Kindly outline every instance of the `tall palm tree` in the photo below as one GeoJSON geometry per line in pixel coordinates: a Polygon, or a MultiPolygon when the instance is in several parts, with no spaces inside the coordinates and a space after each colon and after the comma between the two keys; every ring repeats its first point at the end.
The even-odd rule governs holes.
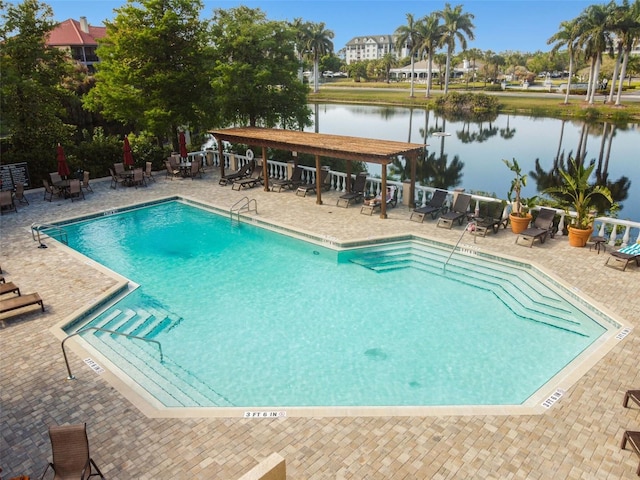
{"type": "Polygon", "coordinates": [[[440,24],[440,18],[436,13],[432,13],[423,18],[418,24],[418,31],[421,42],[418,48],[419,57],[423,58],[426,53],[427,57],[427,76],[425,97],[429,98],[432,85],[432,69],[434,52],[441,39],[442,31],[442,27],[440,24]]]}
{"type": "Polygon", "coordinates": [[[390,70],[396,66],[397,61],[394,55],[390,53],[387,53],[380,59],[379,64],[380,68],[384,71],[385,75],[385,79],[386,83],[390,83],[390,70]]]}
{"type": "Polygon", "coordinates": [[[311,53],[314,63],[314,93],[318,93],[319,89],[319,60],[321,56],[332,53],[334,48],[332,40],[335,36],[333,31],[325,28],[325,22],[321,22],[319,23],[309,23],[309,28],[306,46],[307,51],[311,53]]]}
{"type": "Polygon", "coordinates": [[[575,18],[574,20],[561,22],[560,26],[560,30],[547,40],[547,44],[554,44],[551,53],[554,54],[562,47],[566,47],[569,58],[569,66],[567,86],[564,102],[565,106],[568,102],[571,84],[571,80],[573,75],[574,59],[578,47],[579,27],[578,21],[575,18]]]}
{"type": "Polygon", "coordinates": [[[394,34],[396,38],[395,42],[397,50],[401,51],[406,47],[409,51],[411,66],[410,93],[410,97],[414,97],[414,60],[415,54],[418,50],[421,43],[417,23],[414,19],[413,14],[406,14],[407,24],[400,26],[395,30],[394,34]]]}
{"type": "MultiPolygon", "coordinates": [[[[640,40],[640,0],[636,0],[632,5],[629,5],[627,0],[625,0],[618,10],[620,17],[616,24],[617,28],[616,34],[620,42],[622,59],[615,105],[619,106],[621,101],[622,85],[628,68],[630,54],[637,41],[640,40]]],[[[608,101],[612,101],[613,91],[614,91],[616,78],[612,80],[611,94],[608,101]]]]}
{"type": "Polygon", "coordinates": [[[300,18],[295,18],[291,24],[291,26],[295,32],[295,36],[294,38],[296,54],[300,65],[298,75],[300,81],[303,82],[303,61],[309,38],[310,26],[310,22],[305,22],[300,18]]]}
{"type": "Polygon", "coordinates": [[[474,15],[470,13],[462,13],[463,5],[458,5],[453,9],[449,3],[446,3],[444,10],[438,13],[444,24],[443,27],[440,45],[446,48],[447,59],[446,63],[445,82],[444,94],[448,92],[449,77],[450,75],[451,60],[457,41],[461,44],[462,50],[466,50],[467,46],[467,38],[472,41],[474,37],[473,31],[475,27],[472,22],[474,15]]]}
{"type": "Polygon", "coordinates": [[[578,17],[578,21],[580,30],[579,43],[583,46],[586,57],[590,60],[590,72],[587,87],[587,94],[585,99],[589,104],[593,104],[596,91],[598,87],[598,81],[602,56],[602,52],[609,51],[612,53],[612,44],[610,31],[611,17],[615,4],[603,5],[594,4],[590,6],[578,17]]]}

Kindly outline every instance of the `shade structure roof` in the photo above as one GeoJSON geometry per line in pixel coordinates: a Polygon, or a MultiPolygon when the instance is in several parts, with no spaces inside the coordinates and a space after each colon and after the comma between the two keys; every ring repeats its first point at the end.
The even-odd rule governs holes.
{"type": "Polygon", "coordinates": [[[212,135],[219,140],[311,154],[325,157],[329,157],[388,165],[396,156],[415,157],[424,149],[425,145],[420,144],[356,137],[278,129],[272,129],[256,127],[241,127],[210,131],[212,135]]]}

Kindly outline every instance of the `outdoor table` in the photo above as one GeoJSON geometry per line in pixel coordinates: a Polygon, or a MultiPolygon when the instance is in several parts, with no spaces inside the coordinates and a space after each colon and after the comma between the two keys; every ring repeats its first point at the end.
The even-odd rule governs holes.
{"type": "Polygon", "coordinates": [[[134,174],[133,170],[127,170],[121,173],[120,172],[119,177],[123,179],[123,185],[129,186],[133,183],[132,182],[134,174]]]}
{"type": "Polygon", "coordinates": [[[178,167],[183,177],[188,175],[191,169],[192,164],[193,163],[189,161],[187,162],[182,162],[178,164],[178,167]]]}
{"type": "Polygon", "coordinates": [[[64,198],[69,198],[69,192],[70,180],[66,179],[68,180],[61,180],[53,183],[54,186],[59,189],[62,194],[63,194],[64,198]]]}

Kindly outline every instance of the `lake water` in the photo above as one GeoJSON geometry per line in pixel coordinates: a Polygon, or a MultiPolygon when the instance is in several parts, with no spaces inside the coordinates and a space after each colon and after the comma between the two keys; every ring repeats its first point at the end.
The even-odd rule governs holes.
{"type": "MultiPolygon", "coordinates": [[[[419,143],[425,143],[425,131],[428,154],[446,154],[449,162],[456,157],[464,164],[460,183],[454,186],[468,190],[495,193],[497,197],[506,199],[512,176],[501,160],[516,158],[523,170],[528,173],[534,170],[536,158],[545,171],[550,171],[558,154],[575,155],[582,137],[587,161],[602,159],[602,170],[607,171],[609,181],[614,182],[624,175],[631,181],[627,199],[621,202],[622,208],[618,217],[640,222],[640,124],[617,125],[614,129],[611,123],[591,123],[587,126],[580,120],[563,121],[558,119],[511,115],[499,115],[492,121],[446,121],[432,111],[393,107],[321,104],[317,108],[317,125],[310,126],[306,131],[419,143]],[[443,131],[451,135],[441,137],[433,136],[433,131],[443,131]]],[[[523,192],[524,197],[536,195],[536,184],[531,177],[523,192]]],[[[368,164],[369,172],[373,175],[381,173],[377,165],[368,164]]]]}

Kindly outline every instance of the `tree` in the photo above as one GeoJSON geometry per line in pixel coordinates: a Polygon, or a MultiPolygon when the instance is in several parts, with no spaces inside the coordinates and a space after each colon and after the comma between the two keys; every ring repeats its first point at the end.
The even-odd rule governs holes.
{"type": "Polygon", "coordinates": [[[573,72],[574,61],[575,55],[578,49],[578,39],[579,35],[578,22],[575,20],[561,22],[559,31],[547,40],[547,44],[554,44],[551,53],[552,55],[556,54],[561,47],[566,47],[569,59],[569,65],[567,87],[565,94],[564,104],[568,104],[568,102],[573,72]]]}
{"type": "Polygon", "coordinates": [[[450,70],[451,58],[455,49],[456,41],[460,43],[462,50],[466,50],[467,46],[467,38],[472,41],[474,37],[473,31],[475,27],[472,22],[474,15],[470,13],[462,13],[463,5],[458,5],[453,9],[449,3],[446,3],[444,11],[438,12],[444,23],[442,31],[441,46],[446,47],[447,60],[446,64],[445,83],[444,93],[448,93],[448,87],[450,75],[450,70]]]}
{"type": "Polygon", "coordinates": [[[212,53],[216,61],[212,70],[211,83],[215,100],[215,110],[219,113],[221,125],[236,124],[272,127],[278,125],[285,127],[302,128],[309,124],[310,111],[307,107],[307,88],[296,79],[299,65],[295,49],[297,31],[285,22],[269,21],[261,10],[242,6],[228,10],[216,10],[212,30],[215,46],[212,53]]]}
{"type": "Polygon", "coordinates": [[[325,28],[325,22],[321,22],[319,23],[310,23],[307,35],[307,50],[313,58],[314,66],[314,93],[318,93],[319,89],[319,60],[321,56],[332,53],[334,48],[332,40],[334,37],[334,32],[325,28]]]}
{"type": "Polygon", "coordinates": [[[398,27],[393,35],[397,36],[395,41],[397,50],[401,52],[404,48],[408,49],[411,62],[410,97],[414,97],[414,64],[415,55],[419,48],[420,48],[421,40],[419,36],[418,26],[414,19],[413,14],[406,14],[407,24],[398,27]]]}
{"type": "MultiPolygon", "coordinates": [[[[618,42],[618,57],[616,67],[621,62],[618,88],[615,103],[618,107],[621,102],[622,84],[625,77],[629,63],[630,54],[634,46],[640,38],[640,0],[636,0],[631,6],[628,1],[624,0],[622,5],[617,8],[614,24],[614,28],[618,42]]],[[[617,68],[613,76],[609,100],[611,102],[618,77],[617,68]]]]}
{"type": "Polygon", "coordinates": [[[213,99],[207,73],[210,69],[210,56],[207,52],[208,36],[206,25],[200,20],[201,0],[179,0],[129,0],[125,5],[115,10],[117,16],[111,21],[105,21],[107,36],[99,45],[97,53],[101,60],[96,72],[96,86],[85,96],[85,106],[94,111],[99,111],[107,118],[130,124],[136,129],[152,132],[161,144],[168,137],[177,150],[177,136],[178,126],[189,125],[193,128],[210,126],[213,99]]]}
{"type": "Polygon", "coordinates": [[[391,53],[387,53],[380,59],[378,63],[379,67],[384,73],[385,82],[390,84],[390,70],[396,66],[397,62],[395,58],[391,53]]]}
{"type": "Polygon", "coordinates": [[[439,22],[440,18],[436,13],[432,13],[421,20],[418,25],[418,32],[421,43],[419,47],[419,54],[421,58],[426,52],[427,58],[427,84],[425,93],[425,97],[429,97],[432,84],[432,71],[433,59],[436,47],[440,42],[442,34],[442,27],[439,22]]]}
{"type": "Polygon", "coordinates": [[[61,50],[46,47],[45,39],[55,25],[52,19],[53,13],[50,7],[35,0],[25,0],[19,4],[0,4],[2,10],[0,30],[2,73],[0,110],[3,126],[10,136],[11,144],[10,149],[3,153],[2,163],[29,161],[32,179],[42,179],[55,163],[55,145],[59,142],[63,144],[70,138],[71,128],[64,124],[62,102],[71,94],[61,87],[65,75],[72,73],[73,66],[61,50]]]}

